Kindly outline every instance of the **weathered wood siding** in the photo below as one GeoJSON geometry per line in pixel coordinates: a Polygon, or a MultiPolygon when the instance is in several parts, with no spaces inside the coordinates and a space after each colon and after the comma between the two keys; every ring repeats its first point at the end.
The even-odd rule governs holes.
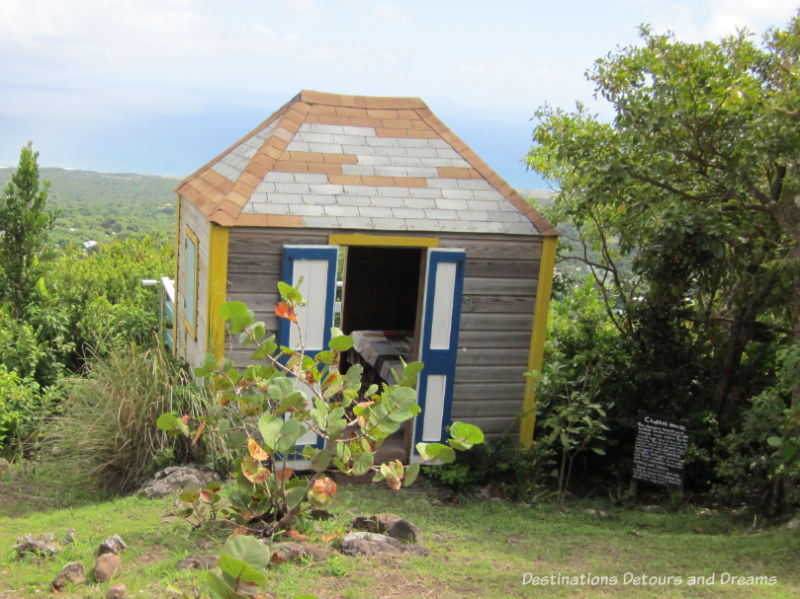
{"type": "MultiPolygon", "coordinates": [[[[440,248],[462,248],[467,252],[452,418],[478,424],[488,435],[495,436],[513,427],[521,410],[530,345],[542,240],[536,237],[489,235],[439,234],[440,248]]],[[[244,301],[255,313],[257,320],[264,320],[269,331],[277,331],[277,318],[274,314],[274,307],[278,300],[276,285],[280,275],[283,245],[327,245],[329,234],[352,232],[305,229],[279,229],[233,228],[229,236],[228,299],[244,301]]],[[[250,350],[238,348],[238,344],[229,337],[225,353],[241,367],[248,363],[250,350]]]]}
{"type": "Polygon", "coordinates": [[[210,225],[203,214],[189,202],[181,197],[180,212],[178,253],[176,257],[178,268],[177,277],[176,326],[175,345],[177,354],[193,366],[199,366],[204,361],[207,350],[208,313],[208,278],[210,225]],[[187,225],[197,237],[198,242],[197,255],[197,311],[195,327],[196,339],[191,333],[185,322],[186,313],[184,304],[186,279],[184,255],[187,225]]]}
{"type": "Polygon", "coordinates": [[[440,235],[440,247],[465,249],[467,254],[452,413],[451,418],[477,424],[489,436],[496,436],[514,427],[521,410],[526,381],[523,373],[527,370],[541,251],[541,239],[535,237],[480,235],[440,235]]]}

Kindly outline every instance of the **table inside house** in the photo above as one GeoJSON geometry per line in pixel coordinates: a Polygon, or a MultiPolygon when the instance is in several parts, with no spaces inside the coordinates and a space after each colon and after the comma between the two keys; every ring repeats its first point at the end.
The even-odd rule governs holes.
{"type": "Polygon", "coordinates": [[[348,360],[352,363],[359,363],[365,367],[364,383],[368,384],[381,382],[376,380],[370,380],[369,372],[371,368],[373,377],[377,376],[380,380],[393,385],[396,381],[392,373],[392,368],[399,376],[402,375],[403,366],[401,359],[408,362],[413,352],[413,337],[411,331],[377,330],[360,330],[349,333],[353,339],[353,347],[348,356],[348,360]]]}

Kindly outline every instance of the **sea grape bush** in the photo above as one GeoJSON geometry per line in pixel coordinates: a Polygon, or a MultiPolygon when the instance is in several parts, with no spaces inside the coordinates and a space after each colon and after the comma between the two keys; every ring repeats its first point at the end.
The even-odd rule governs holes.
{"type": "MultiPolygon", "coordinates": [[[[327,350],[311,355],[304,351],[299,327],[300,348],[280,346],[243,302],[224,303],[220,312],[232,335],[238,335],[241,345],[254,347],[251,359],[261,362],[239,370],[229,358],[218,362],[211,353],[195,375],[206,378],[220,410],[206,416],[191,431],[189,418],[167,413],[159,417],[158,428],[198,439],[210,431],[222,436],[234,456],[233,470],[236,486],[223,513],[251,531],[266,537],[289,528],[291,521],[306,509],[325,506],[336,495],[337,485],[327,472],[333,468],[346,475],[373,474],[373,482],[384,481],[395,491],[414,482],[419,472],[419,464],[404,464],[398,460],[377,464],[374,455],[384,440],[420,412],[414,384],[424,365],[417,361],[405,365],[395,384],[362,388],[362,366],[353,364],[345,373],[339,370],[341,354],[352,347],[353,339],[334,326],[327,350]],[[297,476],[290,465],[300,459],[307,476],[297,476]],[[298,448],[299,440],[311,432],[318,441],[298,448]]],[[[452,423],[448,443],[418,443],[417,450],[423,460],[454,461],[456,450],[465,450],[483,441],[483,433],[475,425],[452,423]]],[[[296,308],[305,303],[298,290],[282,282],[277,284],[282,301],[275,307],[275,314],[297,326],[296,308]]],[[[203,502],[204,489],[193,489],[187,510],[196,510],[203,502]]],[[[184,510],[184,518],[194,513],[184,510]]]]}

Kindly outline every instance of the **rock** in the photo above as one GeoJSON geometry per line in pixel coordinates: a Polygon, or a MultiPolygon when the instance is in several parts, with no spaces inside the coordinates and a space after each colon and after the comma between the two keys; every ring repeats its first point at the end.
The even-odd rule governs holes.
{"type": "Polygon", "coordinates": [[[114,534],[106,539],[103,543],[100,544],[97,554],[102,555],[108,553],[112,553],[118,556],[127,546],[123,540],[118,535],[114,534]]]}
{"type": "Polygon", "coordinates": [[[597,509],[585,509],[584,512],[586,514],[594,517],[598,519],[609,519],[609,514],[603,510],[597,509]]]}
{"type": "Polygon", "coordinates": [[[388,536],[367,532],[356,532],[347,534],[342,538],[340,546],[342,553],[349,555],[362,555],[367,556],[382,553],[390,553],[394,554],[407,553],[416,555],[427,556],[429,550],[422,546],[410,543],[405,543],[388,536]]]}
{"type": "Polygon", "coordinates": [[[182,466],[170,466],[159,472],[139,490],[148,498],[159,498],[181,492],[188,483],[193,482],[203,486],[216,479],[214,472],[203,467],[186,465],[182,466]]]}
{"type": "Polygon", "coordinates": [[[118,575],[121,569],[121,560],[120,556],[113,553],[103,553],[97,559],[94,568],[94,578],[96,582],[107,582],[118,575]]]}
{"type": "Polygon", "coordinates": [[[790,529],[800,529],[800,516],[797,516],[785,524],[785,528],[790,529]]]}
{"type": "Polygon", "coordinates": [[[29,534],[17,538],[17,543],[14,548],[19,558],[29,554],[41,557],[49,557],[63,550],[61,545],[55,541],[55,533],[50,533],[39,537],[29,534]]]}
{"type": "Polygon", "coordinates": [[[64,566],[59,572],[52,583],[52,588],[59,592],[63,590],[69,583],[74,584],[80,584],[85,582],[86,578],[83,564],[80,562],[71,562],[64,566]]]}
{"type": "Polygon", "coordinates": [[[213,569],[217,566],[218,558],[217,556],[190,556],[180,560],[176,566],[177,571],[190,569],[203,570],[213,569]]]}
{"type": "Polygon", "coordinates": [[[76,534],[75,528],[71,528],[65,536],[63,543],[66,546],[70,545],[74,545],[75,538],[76,534]]]}
{"type": "Polygon", "coordinates": [[[355,517],[351,522],[351,527],[355,530],[384,534],[396,539],[412,543],[418,542],[421,538],[421,531],[417,526],[395,514],[377,514],[368,516],[363,515],[355,517]]]}
{"type": "Polygon", "coordinates": [[[298,562],[310,557],[317,561],[323,561],[329,557],[329,552],[323,548],[315,546],[305,542],[287,541],[272,545],[271,550],[271,563],[298,562]]]}
{"type": "Polygon", "coordinates": [[[126,587],[124,583],[118,582],[111,586],[108,590],[106,594],[106,599],[124,599],[126,592],[126,587]]]}
{"type": "Polygon", "coordinates": [[[331,513],[324,509],[318,508],[314,508],[309,511],[308,515],[311,519],[318,520],[330,520],[333,516],[331,513]]]}

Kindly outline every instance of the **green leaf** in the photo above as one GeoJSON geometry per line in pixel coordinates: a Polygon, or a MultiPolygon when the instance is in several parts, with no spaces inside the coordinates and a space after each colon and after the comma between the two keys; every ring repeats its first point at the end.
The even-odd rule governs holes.
{"type": "Polygon", "coordinates": [[[185,503],[193,503],[199,499],[201,490],[199,484],[195,482],[189,482],[184,488],[180,494],[179,497],[180,500],[185,503]]]}
{"type": "Polygon", "coordinates": [[[226,553],[222,553],[219,557],[218,562],[218,567],[223,571],[241,583],[245,583],[260,587],[266,584],[267,580],[266,574],[257,570],[244,561],[236,559],[226,553]]]}
{"type": "Polygon", "coordinates": [[[251,355],[250,357],[257,360],[264,359],[268,356],[273,354],[277,350],[277,346],[274,335],[272,335],[260,343],[251,355]]]}
{"type": "Polygon", "coordinates": [[[288,509],[292,509],[298,505],[304,500],[306,496],[305,485],[289,489],[286,493],[286,502],[288,509]]]}
{"type": "Polygon", "coordinates": [[[329,341],[329,345],[330,349],[340,352],[348,351],[353,345],[353,337],[346,335],[339,335],[341,336],[334,337],[329,341]]]}
{"type": "Polygon", "coordinates": [[[440,443],[418,443],[416,446],[417,451],[424,461],[435,460],[439,460],[445,463],[452,463],[455,459],[455,453],[452,448],[440,443]]]}
{"type": "Polygon", "coordinates": [[[406,466],[405,469],[405,474],[403,480],[403,486],[408,487],[412,485],[415,481],[418,476],[420,469],[420,463],[414,463],[406,466]]]}
{"type": "Polygon", "coordinates": [[[331,462],[331,453],[326,449],[320,449],[312,456],[310,460],[312,468],[316,473],[320,473],[326,470],[329,466],[331,462]]]}
{"type": "Polygon", "coordinates": [[[766,439],[768,446],[775,448],[781,448],[783,445],[783,439],[777,436],[771,436],[766,439]]]}
{"type": "Polygon", "coordinates": [[[208,353],[202,365],[194,370],[195,377],[201,378],[206,377],[213,373],[216,368],[217,364],[216,358],[213,353],[208,353]]]}
{"type": "Polygon", "coordinates": [[[281,453],[286,453],[291,451],[295,448],[297,440],[306,432],[306,430],[301,423],[294,418],[290,418],[285,421],[280,430],[280,438],[277,443],[276,450],[281,453]]]}
{"type": "Polygon", "coordinates": [[[356,476],[366,474],[370,470],[374,463],[374,455],[369,452],[361,452],[355,459],[353,465],[353,474],[358,475],[356,476]]]}
{"type": "Polygon", "coordinates": [[[174,431],[178,426],[178,418],[174,414],[170,413],[163,413],[157,420],[156,425],[159,430],[168,431],[174,431]]]}
{"type": "Polygon", "coordinates": [[[254,318],[254,313],[248,309],[245,303],[240,301],[231,301],[223,304],[220,308],[220,316],[230,324],[232,334],[238,335],[242,329],[253,322],[254,318]]]}
{"type": "Polygon", "coordinates": [[[222,577],[208,569],[207,573],[208,591],[212,599],[249,599],[248,596],[235,592],[227,582],[222,577]]]}
{"type": "Polygon", "coordinates": [[[284,423],[284,420],[269,413],[264,413],[258,422],[258,426],[261,433],[264,444],[268,449],[270,453],[276,451],[281,434],[281,429],[284,423]]]}
{"type": "Polygon", "coordinates": [[[462,422],[454,422],[450,428],[450,440],[449,444],[456,449],[462,450],[466,450],[477,444],[483,443],[484,439],[484,435],[480,428],[474,425],[462,422]]]}
{"type": "Polygon", "coordinates": [[[281,281],[277,283],[278,290],[282,299],[286,301],[298,304],[303,303],[303,298],[299,291],[285,282],[281,281]]]}

